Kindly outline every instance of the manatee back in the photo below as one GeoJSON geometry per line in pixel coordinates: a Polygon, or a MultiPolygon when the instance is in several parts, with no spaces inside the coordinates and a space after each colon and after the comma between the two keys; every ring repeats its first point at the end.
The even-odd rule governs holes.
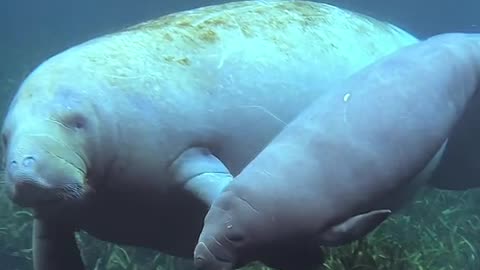
{"type": "MultiPolygon", "coordinates": [[[[102,91],[108,91],[111,96],[113,91],[141,92],[144,96],[146,91],[151,92],[151,97],[164,99],[187,91],[210,90],[212,82],[224,83],[227,75],[237,78],[243,78],[247,69],[254,68],[256,72],[263,75],[267,69],[270,74],[295,73],[299,79],[306,70],[316,67],[315,71],[308,72],[309,76],[319,76],[326,79],[342,70],[350,73],[403,46],[417,42],[416,38],[394,25],[326,4],[304,1],[280,1],[243,1],[211,6],[175,13],[133,26],[111,34],[99,37],[69,49],[53,57],[41,65],[34,73],[49,74],[51,83],[59,80],[68,73],[73,74],[91,81],[102,82],[103,87],[94,87],[103,98],[102,91]],[[199,76],[210,78],[210,80],[198,80],[199,76]],[[177,80],[180,75],[184,82],[177,80]]],[[[222,91],[232,91],[232,88],[224,87],[222,91]]]]}

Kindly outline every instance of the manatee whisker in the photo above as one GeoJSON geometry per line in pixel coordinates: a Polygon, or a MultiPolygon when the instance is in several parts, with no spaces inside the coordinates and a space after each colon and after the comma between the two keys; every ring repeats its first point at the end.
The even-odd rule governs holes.
{"type": "Polygon", "coordinates": [[[77,184],[67,184],[56,190],[56,194],[59,199],[64,200],[68,200],[77,199],[81,198],[84,193],[84,189],[81,185],[77,184]]]}

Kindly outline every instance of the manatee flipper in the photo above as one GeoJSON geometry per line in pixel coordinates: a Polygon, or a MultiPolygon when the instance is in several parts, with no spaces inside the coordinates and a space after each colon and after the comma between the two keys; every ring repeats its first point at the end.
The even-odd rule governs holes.
{"type": "Polygon", "coordinates": [[[84,265],[75,238],[74,231],[69,228],[65,228],[57,223],[38,219],[34,219],[33,228],[33,258],[34,270],[85,270],[84,265]]]}
{"type": "Polygon", "coordinates": [[[193,147],[184,151],[170,166],[170,171],[174,177],[176,182],[182,185],[187,190],[210,206],[218,195],[231,181],[233,177],[225,165],[206,148],[200,147],[193,147]]]}
{"type": "Polygon", "coordinates": [[[319,241],[321,245],[330,246],[338,246],[350,243],[350,242],[358,240],[364,237],[380,225],[384,221],[389,217],[392,211],[387,209],[380,210],[376,210],[362,214],[354,216],[339,224],[332,227],[325,231],[321,233],[319,237],[319,241]]]}

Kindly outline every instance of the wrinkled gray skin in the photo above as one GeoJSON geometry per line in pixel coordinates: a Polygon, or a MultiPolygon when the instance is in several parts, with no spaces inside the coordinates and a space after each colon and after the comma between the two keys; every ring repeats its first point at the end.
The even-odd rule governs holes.
{"type": "MultiPolygon", "coordinates": [[[[172,255],[191,258],[209,205],[215,197],[274,137],[290,121],[317,97],[331,90],[331,85],[381,57],[399,48],[417,42],[415,38],[395,26],[324,4],[300,1],[247,1],[213,6],[168,16],[83,43],[53,57],[42,64],[23,82],[10,107],[2,129],[2,139],[5,150],[6,183],[9,194],[16,204],[35,209],[33,249],[35,270],[75,270],[84,268],[73,236],[75,231],[82,230],[100,239],[111,242],[151,248],[172,255]]],[[[316,254],[320,248],[314,246],[301,254],[316,254]]],[[[292,250],[282,258],[295,258],[298,251],[292,250]]]]}
{"type": "MultiPolygon", "coordinates": [[[[235,179],[215,201],[208,213],[194,256],[196,268],[204,270],[228,270],[262,257],[272,257],[281,253],[285,247],[301,249],[310,246],[321,245],[333,226],[344,223],[354,216],[386,208],[381,202],[411,183],[411,179],[429,163],[445,142],[453,127],[459,119],[479,86],[480,74],[480,36],[473,34],[443,34],[400,50],[357,73],[323,97],[318,99],[285,128],[235,179]]],[[[292,266],[303,262],[290,262],[292,266]]]]}

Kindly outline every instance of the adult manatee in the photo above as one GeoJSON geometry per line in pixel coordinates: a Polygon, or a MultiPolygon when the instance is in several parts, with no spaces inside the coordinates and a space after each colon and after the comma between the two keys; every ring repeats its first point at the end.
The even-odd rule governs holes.
{"type": "Polygon", "coordinates": [[[35,209],[33,249],[35,270],[84,269],[74,238],[74,231],[83,230],[100,239],[116,243],[152,248],[172,255],[191,258],[209,205],[215,197],[271,140],[279,131],[313,100],[331,89],[331,85],[381,57],[399,48],[416,42],[415,38],[395,26],[325,4],[301,1],[246,1],[206,7],[173,14],[80,44],[47,60],[34,70],[22,84],[11,104],[2,130],[8,191],[15,204],[35,209]]]}
{"type": "Polygon", "coordinates": [[[283,129],[279,134],[222,192],[214,202],[205,219],[205,225],[196,248],[194,258],[197,269],[220,270],[231,269],[260,258],[278,268],[303,264],[282,256],[284,252],[301,252],[332,241],[339,234],[348,233],[353,239],[363,236],[369,230],[359,231],[356,225],[360,217],[387,217],[391,206],[384,204],[396,193],[411,184],[411,180],[437,161],[452,129],[463,114],[470,100],[478,91],[480,79],[480,34],[443,34],[401,49],[358,72],[319,98],[283,129]]]}

